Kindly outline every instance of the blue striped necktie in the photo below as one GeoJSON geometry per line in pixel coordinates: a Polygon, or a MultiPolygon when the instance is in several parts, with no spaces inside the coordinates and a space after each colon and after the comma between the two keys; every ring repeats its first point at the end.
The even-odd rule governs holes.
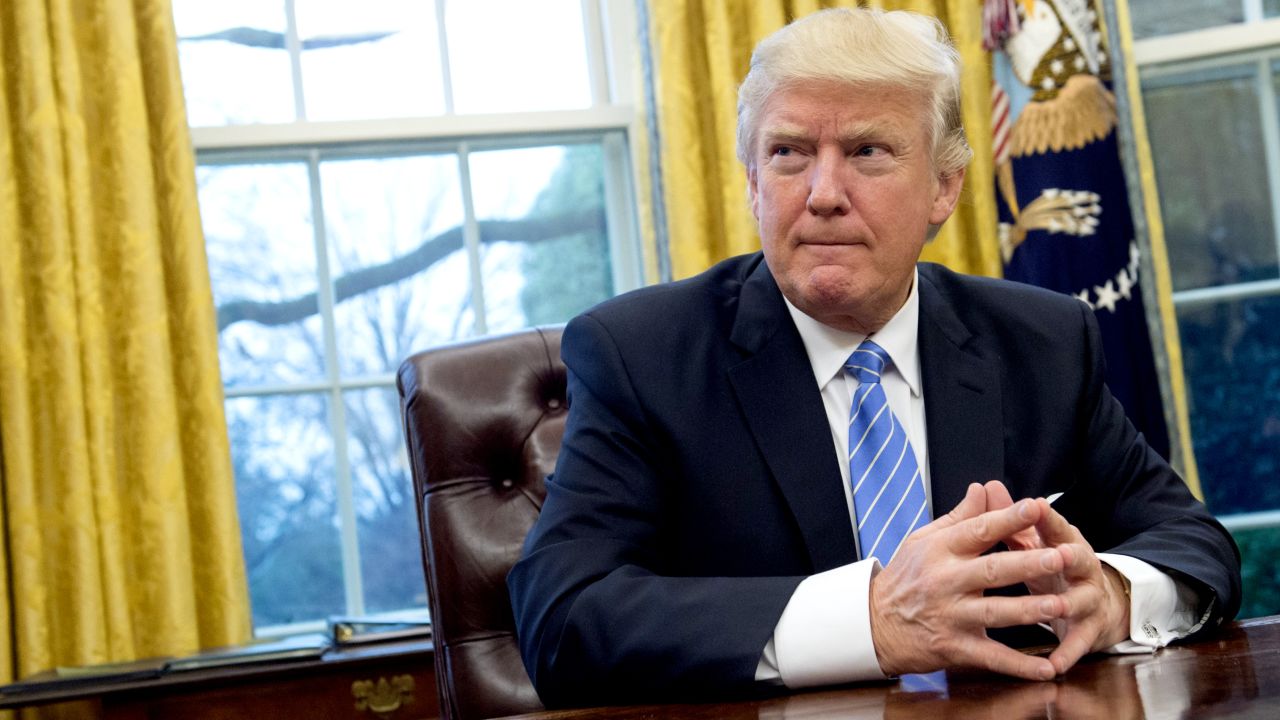
{"type": "Polygon", "coordinates": [[[886,350],[867,339],[851,355],[844,368],[861,382],[853,394],[849,425],[849,464],[859,541],[863,560],[875,556],[884,566],[889,563],[903,539],[912,531],[928,522],[926,496],[916,457],[903,427],[890,408],[880,380],[888,361],[886,350]]]}

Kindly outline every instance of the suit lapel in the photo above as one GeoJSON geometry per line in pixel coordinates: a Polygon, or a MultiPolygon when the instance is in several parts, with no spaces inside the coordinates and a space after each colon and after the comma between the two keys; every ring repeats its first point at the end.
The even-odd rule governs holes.
{"type": "Polygon", "coordinates": [[[761,261],[743,287],[731,340],[749,355],[744,361],[730,369],[729,377],[747,424],[798,525],[816,572],[856,561],[856,548],[831,434],[809,361],[798,333],[788,315],[780,293],[766,265],[761,261]]]}
{"type": "Polygon", "coordinates": [[[939,516],[959,504],[969,483],[1004,478],[1002,400],[998,364],[977,355],[975,339],[953,310],[952,303],[933,282],[928,266],[921,265],[919,337],[923,391],[925,397],[928,450],[934,517],[939,516]]]}

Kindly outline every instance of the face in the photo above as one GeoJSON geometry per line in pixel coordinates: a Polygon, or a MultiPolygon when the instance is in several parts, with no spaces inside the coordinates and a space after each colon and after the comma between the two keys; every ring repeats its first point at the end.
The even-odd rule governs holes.
{"type": "Polygon", "coordinates": [[[934,168],[931,155],[927,100],[923,94],[892,87],[859,87],[825,82],[792,86],[773,93],[760,114],[756,145],[748,164],[749,198],[758,225],[766,261],[785,296],[803,312],[832,327],[869,334],[883,326],[904,303],[911,287],[915,265],[932,225],[941,224],[953,212],[963,180],[963,171],[943,177],[934,168]]]}

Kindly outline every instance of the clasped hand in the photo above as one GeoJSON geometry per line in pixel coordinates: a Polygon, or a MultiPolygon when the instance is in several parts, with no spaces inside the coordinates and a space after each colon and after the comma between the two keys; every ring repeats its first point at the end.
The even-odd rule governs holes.
{"type": "Polygon", "coordinates": [[[1109,647],[1128,637],[1128,603],[1121,577],[1101,563],[1085,538],[1043,499],[1027,499],[1014,503],[1002,482],[970,485],[963,501],[952,510],[906,538],[891,562],[871,581],[870,600],[872,636],[882,671],[889,675],[970,666],[1028,679],[1047,680],[1067,671],[1085,654],[1109,647]],[[1059,644],[1047,658],[1024,654],[986,637],[986,629],[1038,623],[1048,623],[1059,637],[1059,644]],[[1031,594],[1020,597],[984,596],[984,590],[1024,583],[1031,594]],[[983,553],[1002,541],[1010,548],[1008,552],[983,553]]]}

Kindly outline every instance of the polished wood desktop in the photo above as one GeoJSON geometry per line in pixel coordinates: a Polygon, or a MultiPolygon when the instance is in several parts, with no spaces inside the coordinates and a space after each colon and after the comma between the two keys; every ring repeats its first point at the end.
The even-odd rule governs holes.
{"type": "Polygon", "coordinates": [[[332,650],[319,659],[294,660],[193,670],[142,680],[122,682],[92,682],[59,689],[0,696],[0,710],[48,705],[52,717],[91,720],[222,720],[260,718],[310,720],[427,720],[439,716],[433,647],[429,639],[364,645],[332,650]]]}
{"type": "Polygon", "coordinates": [[[725,719],[852,718],[952,720],[1021,720],[1030,718],[1127,720],[1178,718],[1280,718],[1280,615],[1237,622],[1225,628],[1211,640],[1166,648],[1153,655],[1090,656],[1055,682],[1022,682],[983,673],[951,672],[905,678],[897,682],[791,694],[753,701],[676,705],[661,705],[553,711],[517,716],[524,720],[558,720],[604,718],[616,720],[667,719],[725,719]]]}

